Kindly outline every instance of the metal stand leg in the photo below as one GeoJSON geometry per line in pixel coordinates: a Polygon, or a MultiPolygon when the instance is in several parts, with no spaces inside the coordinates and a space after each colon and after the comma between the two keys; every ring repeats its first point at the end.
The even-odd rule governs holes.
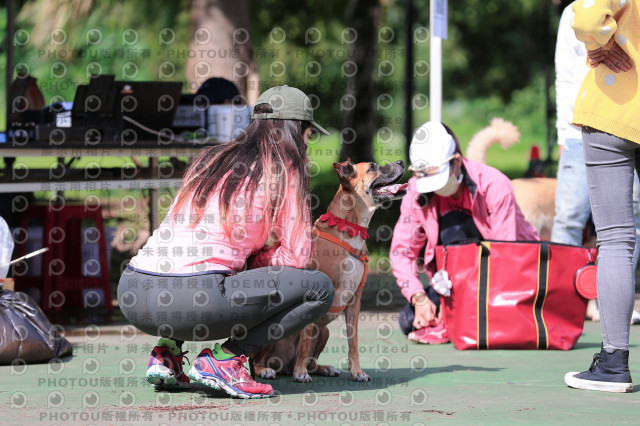
{"type": "MultiPolygon", "coordinates": [[[[149,213],[150,231],[152,234],[154,230],[158,228],[159,224],[158,199],[158,188],[149,188],[149,213]]],[[[158,179],[158,157],[151,157],[150,160],[151,175],[152,179],[158,179]]]]}

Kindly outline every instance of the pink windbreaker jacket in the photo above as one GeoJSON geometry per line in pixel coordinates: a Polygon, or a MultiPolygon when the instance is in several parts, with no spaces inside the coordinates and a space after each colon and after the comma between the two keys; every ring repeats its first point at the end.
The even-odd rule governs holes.
{"type": "Polygon", "coordinates": [[[187,203],[185,207],[176,217],[172,217],[173,205],[160,225],[153,233],[145,245],[131,260],[129,265],[132,269],[154,275],[171,276],[188,276],[220,272],[232,274],[243,269],[250,259],[249,269],[272,265],[304,268],[310,256],[311,250],[311,224],[301,224],[302,213],[298,211],[294,194],[286,197],[277,222],[271,230],[266,229],[263,209],[265,202],[265,195],[263,190],[258,189],[251,204],[240,199],[233,206],[233,230],[231,240],[223,231],[223,220],[220,216],[219,201],[217,193],[212,196],[201,221],[194,227],[190,219],[191,203],[187,203]],[[280,241],[275,247],[265,247],[271,232],[278,231],[280,241]]]}

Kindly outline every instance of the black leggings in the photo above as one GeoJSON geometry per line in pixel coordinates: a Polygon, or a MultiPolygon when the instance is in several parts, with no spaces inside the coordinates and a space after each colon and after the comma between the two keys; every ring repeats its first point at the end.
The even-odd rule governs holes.
{"type": "Polygon", "coordinates": [[[334,287],[327,275],[319,271],[284,267],[264,267],[238,273],[230,276],[218,273],[190,276],[161,276],[144,273],[127,268],[121,276],[117,293],[121,311],[135,327],[148,334],[188,341],[200,341],[230,338],[224,345],[237,355],[243,354],[249,356],[264,346],[301,330],[308,324],[325,314],[330,309],[334,296],[334,287]]]}
{"type": "MultiPolygon", "coordinates": [[[[406,335],[415,330],[413,326],[413,322],[415,318],[415,307],[409,303],[408,303],[400,313],[398,318],[401,331],[406,335]]],[[[430,286],[425,289],[428,297],[431,301],[436,307],[436,316],[439,312],[440,308],[440,295],[433,289],[434,288],[430,286]]]]}

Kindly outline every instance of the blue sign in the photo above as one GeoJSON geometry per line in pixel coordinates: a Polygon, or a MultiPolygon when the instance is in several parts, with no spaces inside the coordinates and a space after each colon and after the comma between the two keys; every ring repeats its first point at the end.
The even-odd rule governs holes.
{"type": "Polygon", "coordinates": [[[434,13],[434,22],[433,35],[442,39],[447,39],[447,34],[448,30],[447,25],[448,18],[447,15],[448,7],[447,0],[434,0],[435,10],[431,12],[434,13]]]}

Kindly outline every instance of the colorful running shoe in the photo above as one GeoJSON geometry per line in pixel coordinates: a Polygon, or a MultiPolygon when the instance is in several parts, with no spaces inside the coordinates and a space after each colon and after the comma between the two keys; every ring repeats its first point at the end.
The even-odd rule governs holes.
{"type": "MultiPolygon", "coordinates": [[[[205,349],[198,356],[194,362],[188,374],[191,379],[211,388],[224,390],[229,394],[241,398],[263,398],[273,396],[273,389],[271,385],[259,383],[253,379],[243,364],[248,360],[244,355],[236,356],[223,360],[216,359],[210,349],[205,349]]],[[[214,352],[219,353],[223,353],[220,344],[216,344],[214,348],[214,352]]]]}
{"type": "Polygon", "coordinates": [[[182,352],[180,355],[176,356],[171,353],[170,349],[165,346],[155,346],[152,351],[148,364],[148,368],[146,374],[146,380],[158,389],[182,388],[190,386],[190,381],[186,374],[183,373],[184,355],[188,352],[182,352]]]}
{"type": "Polygon", "coordinates": [[[443,322],[435,326],[431,327],[426,327],[413,331],[408,335],[408,339],[415,342],[425,344],[443,344],[449,342],[448,334],[443,322]]]}

